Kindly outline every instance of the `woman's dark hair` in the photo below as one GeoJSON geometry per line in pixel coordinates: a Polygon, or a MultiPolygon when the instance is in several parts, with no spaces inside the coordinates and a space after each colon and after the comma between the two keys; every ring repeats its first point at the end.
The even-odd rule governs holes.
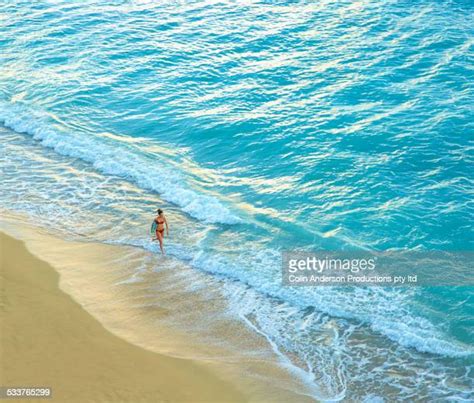
{"type": "Polygon", "coordinates": [[[163,213],[163,210],[159,209],[157,211],[158,215],[159,214],[163,213]]]}

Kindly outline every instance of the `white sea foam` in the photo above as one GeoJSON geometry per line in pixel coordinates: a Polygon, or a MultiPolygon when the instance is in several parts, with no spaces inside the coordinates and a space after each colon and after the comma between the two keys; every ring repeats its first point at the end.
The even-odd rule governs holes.
{"type": "MultiPolygon", "coordinates": [[[[469,346],[447,340],[430,321],[411,312],[409,302],[412,296],[405,291],[385,289],[381,287],[346,289],[335,289],[331,287],[282,287],[278,277],[274,272],[280,261],[280,253],[275,250],[251,250],[241,254],[236,262],[232,262],[228,257],[199,250],[186,249],[179,245],[170,244],[167,248],[168,254],[186,262],[198,270],[229,279],[249,287],[263,297],[268,296],[290,304],[302,310],[312,307],[331,316],[356,320],[366,324],[372,329],[402,346],[415,349],[420,352],[450,357],[466,357],[474,355],[474,351],[469,346]],[[252,262],[252,267],[245,267],[245,262],[252,262]]],[[[135,241],[134,245],[156,252],[157,246],[146,241],[135,241]]],[[[262,305],[256,302],[256,306],[262,305]]]]}
{"type": "Polygon", "coordinates": [[[117,176],[132,181],[142,188],[159,193],[162,198],[178,206],[189,215],[201,221],[208,223],[234,224],[240,222],[240,218],[234,214],[215,197],[200,193],[187,184],[182,174],[151,158],[140,155],[126,148],[95,138],[82,135],[78,136],[71,132],[64,132],[57,128],[54,121],[50,117],[32,110],[20,104],[12,104],[0,103],[0,121],[7,127],[17,132],[31,135],[44,146],[52,149],[62,155],[77,158],[92,164],[94,168],[105,174],[117,176]]]}

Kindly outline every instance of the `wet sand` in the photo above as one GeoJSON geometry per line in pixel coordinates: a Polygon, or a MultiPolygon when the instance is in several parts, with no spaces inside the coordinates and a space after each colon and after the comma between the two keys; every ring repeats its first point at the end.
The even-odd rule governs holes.
{"type": "Polygon", "coordinates": [[[164,356],[130,344],[109,332],[58,286],[59,276],[54,268],[29,253],[23,243],[1,233],[0,361],[0,386],[50,386],[53,391],[53,398],[45,401],[70,402],[200,402],[238,402],[246,400],[234,387],[192,361],[164,356]]]}

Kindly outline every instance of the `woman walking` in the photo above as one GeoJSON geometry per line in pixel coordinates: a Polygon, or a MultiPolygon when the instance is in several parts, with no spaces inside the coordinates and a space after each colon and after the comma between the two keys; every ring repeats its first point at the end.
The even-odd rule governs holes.
{"type": "Polygon", "coordinates": [[[153,240],[157,239],[159,242],[161,251],[164,256],[165,253],[163,244],[165,227],[166,225],[166,235],[169,236],[169,230],[167,221],[162,210],[158,208],[157,212],[157,216],[154,220],[155,231],[156,233],[156,238],[151,240],[153,240]]]}

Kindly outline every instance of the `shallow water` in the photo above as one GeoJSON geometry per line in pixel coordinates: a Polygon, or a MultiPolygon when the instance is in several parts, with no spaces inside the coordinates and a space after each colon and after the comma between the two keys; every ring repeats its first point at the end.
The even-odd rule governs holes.
{"type": "Polygon", "coordinates": [[[473,301],[471,288],[349,289],[284,288],[279,279],[281,249],[385,249],[472,250],[473,143],[473,6],[468,2],[335,2],[250,4],[243,5],[170,2],[158,5],[136,2],[34,4],[19,2],[0,7],[0,111],[4,192],[0,198],[2,209],[28,214],[31,219],[72,239],[118,244],[156,251],[147,234],[155,206],[164,207],[172,227],[167,246],[169,256],[199,274],[191,285],[197,289],[220,290],[222,301],[234,318],[264,337],[282,359],[303,370],[325,398],[371,399],[377,396],[427,399],[472,398],[472,325],[473,301]],[[394,373],[402,365],[407,370],[402,375],[394,373]]]}

